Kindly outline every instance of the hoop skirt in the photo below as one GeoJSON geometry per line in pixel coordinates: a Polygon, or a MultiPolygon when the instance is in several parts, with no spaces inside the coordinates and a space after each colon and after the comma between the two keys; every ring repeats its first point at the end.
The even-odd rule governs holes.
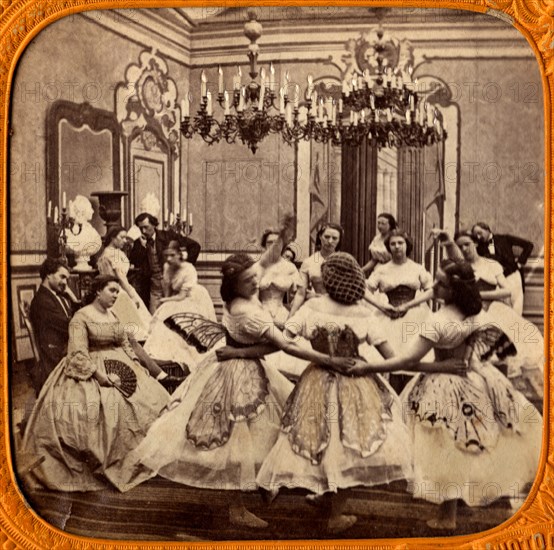
{"type": "Polygon", "coordinates": [[[122,461],[131,449],[137,446],[169,400],[169,394],[139,363],[128,341],[124,327],[120,322],[99,323],[90,319],[85,308],[75,314],[70,323],[70,337],[67,357],[60,362],[46,382],[38,398],[25,431],[22,451],[45,460],[33,470],[31,485],[62,491],[84,491],[105,489],[109,472],[117,472],[122,466],[122,461]],[[126,391],[126,397],[115,387],[102,387],[92,375],[96,370],[117,372],[126,391]]]}
{"type": "MultiPolygon", "coordinates": [[[[269,490],[301,487],[318,494],[359,485],[370,486],[411,478],[412,464],[408,430],[403,422],[400,401],[386,381],[379,375],[351,378],[312,363],[304,372],[287,402],[283,416],[281,433],[277,442],[265,460],[257,478],[259,485],[269,490]]],[[[356,357],[358,344],[363,341],[373,346],[379,345],[386,340],[370,325],[367,308],[362,305],[347,306],[336,303],[326,295],[306,302],[287,324],[287,330],[310,339],[314,349],[332,355],[356,357]]]]}
{"type": "Polygon", "coordinates": [[[199,353],[194,347],[189,345],[176,334],[165,326],[164,321],[174,314],[187,312],[195,313],[215,322],[216,316],[212,300],[207,289],[197,283],[196,269],[189,263],[184,261],[178,271],[170,276],[170,271],[166,268],[164,272],[164,280],[171,290],[172,295],[178,295],[183,289],[187,289],[187,296],[182,299],[162,303],[153,316],[148,337],[144,345],[145,351],[156,359],[186,364],[192,372],[205,356],[199,353]]]}
{"type": "MultiPolygon", "coordinates": [[[[256,475],[263,460],[277,439],[281,414],[292,385],[284,376],[260,359],[236,359],[219,362],[212,350],[176,391],[163,414],[152,426],[147,436],[126,460],[127,476],[114,481],[124,491],[158,474],[173,481],[191,486],[210,489],[241,490],[256,490],[256,475]]],[[[232,345],[245,346],[264,341],[264,335],[273,325],[273,320],[257,302],[246,315],[232,315],[225,311],[223,322],[232,340],[232,345]]]]}
{"type": "Polygon", "coordinates": [[[445,306],[429,319],[422,336],[432,341],[438,359],[470,357],[470,372],[464,377],[447,374],[419,374],[406,387],[400,398],[407,407],[407,422],[413,435],[414,461],[414,483],[411,489],[415,497],[438,503],[453,499],[462,499],[470,506],[485,505],[502,496],[514,497],[525,491],[536,475],[542,439],[542,419],[540,414],[497,368],[481,357],[486,344],[486,329],[493,325],[486,311],[465,320],[459,311],[452,306],[445,306]]]}

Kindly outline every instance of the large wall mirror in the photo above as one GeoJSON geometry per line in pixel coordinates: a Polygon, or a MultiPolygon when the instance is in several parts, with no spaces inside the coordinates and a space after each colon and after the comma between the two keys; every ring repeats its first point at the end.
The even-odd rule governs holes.
{"type": "Polygon", "coordinates": [[[121,189],[120,167],[120,132],[118,123],[114,113],[96,108],[87,103],[79,104],[63,100],[54,102],[47,116],[46,130],[47,166],[46,170],[47,182],[47,199],[53,208],[62,208],[62,197],[65,192],[67,200],[71,200],[78,194],[86,196],[91,201],[94,211],[91,223],[101,235],[105,232],[105,225],[99,215],[99,206],[97,197],[91,196],[92,192],[117,190],[121,189]]]}

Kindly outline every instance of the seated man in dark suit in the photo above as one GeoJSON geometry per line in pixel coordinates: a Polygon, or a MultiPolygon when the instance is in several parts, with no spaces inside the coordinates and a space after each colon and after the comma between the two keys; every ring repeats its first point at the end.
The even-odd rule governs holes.
{"type": "Polygon", "coordinates": [[[47,258],[40,267],[40,275],[42,282],[31,302],[29,316],[35,334],[40,356],[40,364],[38,370],[31,374],[36,392],[39,393],[42,386],[54,368],[66,354],[69,336],[69,321],[80,304],[67,286],[70,273],[66,263],[59,259],[47,258]]]}
{"type": "Polygon", "coordinates": [[[507,234],[493,234],[489,225],[483,222],[477,222],[472,229],[472,233],[478,241],[477,251],[482,256],[493,259],[502,265],[503,269],[503,273],[506,278],[511,294],[512,308],[520,315],[522,315],[523,309],[523,277],[521,271],[522,266],[526,263],[534,247],[533,243],[529,241],[519,237],[507,234]],[[522,249],[518,255],[514,250],[514,247],[522,249]]]}
{"type": "Polygon", "coordinates": [[[174,232],[157,229],[158,221],[156,217],[147,213],[141,213],[135,218],[135,223],[141,232],[142,236],[134,242],[130,255],[130,262],[138,271],[132,282],[141,298],[152,314],[158,308],[160,299],[163,295],[162,282],[164,258],[164,251],[172,240],[176,240],[187,249],[187,260],[194,265],[201,249],[200,244],[192,239],[179,235],[174,232]]]}

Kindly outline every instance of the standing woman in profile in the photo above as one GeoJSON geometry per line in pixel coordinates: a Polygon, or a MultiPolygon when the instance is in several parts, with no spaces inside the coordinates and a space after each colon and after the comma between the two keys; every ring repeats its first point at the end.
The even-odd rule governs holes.
{"type": "Polygon", "coordinates": [[[127,277],[130,267],[130,262],[123,250],[126,242],[127,232],[122,226],[114,226],[106,235],[104,239],[105,247],[100,256],[97,265],[100,275],[114,276],[118,279],[121,289],[112,310],[122,324],[128,327],[129,331],[138,342],[146,340],[152,316],[134,288],[128,281],[127,277]]]}
{"type": "Polygon", "coordinates": [[[388,213],[380,213],[377,219],[377,234],[369,245],[370,259],[363,267],[363,271],[366,276],[370,275],[371,273],[377,265],[386,263],[391,260],[391,256],[390,252],[385,244],[385,242],[390,233],[397,228],[397,222],[393,215],[388,213]]]}
{"type": "Polygon", "coordinates": [[[340,250],[344,234],[343,228],[338,224],[327,222],[318,230],[315,244],[316,252],[304,260],[300,268],[300,273],[303,283],[297,291],[291,306],[290,316],[294,315],[305,301],[305,300],[316,296],[325,295],[326,291],[322,280],[321,267],[325,259],[333,253],[340,250]]]}

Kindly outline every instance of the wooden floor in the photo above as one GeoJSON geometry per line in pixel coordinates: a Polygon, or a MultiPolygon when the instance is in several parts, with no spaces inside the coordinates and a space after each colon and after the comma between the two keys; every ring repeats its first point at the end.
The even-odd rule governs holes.
{"type": "MultiPolygon", "coordinates": [[[[173,541],[216,540],[289,540],[334,538],[355,539],[442,536],[476,533],[499,525],[514,514],[508,499],[502,499],[485,508],[470,508],[460,504],[457,529],[453,531],[434,531],[427,527],[426,521],[435,516],[436,506],[425,501],[413,499],[406,491],[406,482],[396,482],[387,486],[353,489],[345,511],[358,517],[357,523],[338,537],[325,534],[325,512],[308,504],[305,499],[306,492],[301,490],[284,490],[270,506],[265,505],[258,493],[246,493],[243,498],[248,509],[268,522],[268,528],[263,530],[238,529],[228,522],[228,505],[239,496],[234,492],[197,489],[177,484],[161,478],[155,478],[123,494],[111,488],[96,492],[82,493],[64,493],[44,490],[33,492],[23,490],[31,507],[49,523],[72,534],[98,538],[173,541]]],[[[22,367],[12,375],[12,418],[14,435],[17,440],[18,423],[33,406],[34,396],[22,367]]]]}
{"type": "Polygon", "coordinates": [[[244,499],[247,508],[269,523],[268,529],[256,530],[235,527],[228,522],[228,504],[238,496],[232,492],[197,489],[184,486],[157,477],[124,494],[111,489],[86,493],[62,493],[51,491],[27,493],[29,504],[49,523],[70,533],[91,537],[165,541],[224,540],[275,540],[344,538],[349,539],[442,536],[480,532],[500,524],[514,514],[508,500],[501,500],[486,508],[468,508],[462,504],[459,509],[458,526],[455,531],[434,531],[427,527],[426,521],[435,515],[436,506],[424,501],[412,499],[405,491],[405,483],[400,482],[377,488],[353,489],[345,511],[358,517],[357,523],[339,536],[326,535],[324,528],[324,511],[307,504],[304,491],[283,491],[271,505],[266,505],[257,493],[245,494],[244,499]]]}

